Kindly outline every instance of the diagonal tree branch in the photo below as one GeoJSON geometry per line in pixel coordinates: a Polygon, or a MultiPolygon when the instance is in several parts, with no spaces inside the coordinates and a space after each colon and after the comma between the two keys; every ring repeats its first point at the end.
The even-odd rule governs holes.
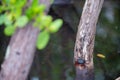
{"type": "MultiPolygon", "coordinates": [[[[40,30],[32,26],[32,22],[30,22],[26,27],[21,29],[17,29],[16,33],[13,35],[10,41],[9,45],[7,49],[7,53],[4,61],[2,65],[1,64],[0,80],[26,80],[29,72],[30,67],[32,63],[34,57],[34,53],[36,48],[35,45],[36,41],[39,31],[40,30]]],[[[47,8],[45,13],[46,15],[48,11],[50,6],[50,0],[40,0],[41,5],[42,4],[44,4],[48,7],[45,8],[47,8]]],[[[29,2],[30,1],[32,0],[28,0],[28,4],[29,2]]]]}
{"type": "Polygon", "coordinates": [[[74,61],[76,69],[76,79],[74,80],[94,80],[94,71],[93,60],[93,56],[92,52],[93,54],[94,41],[96,29],[96,25],[98,18],[100,12],[102,7],[103,3],[104,0],[86,0],[83,10],[79,26],[78,25],[78,30],[76,40],[74,51],[74,61]]]}

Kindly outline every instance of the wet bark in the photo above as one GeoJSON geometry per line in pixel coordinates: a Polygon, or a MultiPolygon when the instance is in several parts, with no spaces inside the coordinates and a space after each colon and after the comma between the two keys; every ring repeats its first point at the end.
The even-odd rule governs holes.
{"type": "MultiPolygon", "coordinates": [[[[32,22],[30,23],[26,26],[27,27],[21,29],[17,29],[16,33],[13,35],[8,46],[5,58],[3,64],[1,65],[0,80],[26,80],[30,69],[30,67],[32,63],[34,56],[34,54],[36,47],[35,45],[36,41],[39,31],[39,29],[35,28],[32,26],[32,22]]],[[[45,4],[47,6],[46,13],[48,12],[50,5],[50,0],[40,0],[40,3],[45,4]]],[[[28,0],[28,2],[30,1],[32,0],[28,0]]]]}
{"type": "Polygon", "coordinates": [[[78,30],[76,40],[74,51],[74,62],[76,70],[76,76],[75,80],[94,80],[94,73],[93,58],[93,53],[92,55],[93,51],[94,43],[96,28],[96,24],[99,16],[100,10],[101,12],[102,5],[104,0],[86,0],[83,10],[79,26],[78,25],[78,30]]]}

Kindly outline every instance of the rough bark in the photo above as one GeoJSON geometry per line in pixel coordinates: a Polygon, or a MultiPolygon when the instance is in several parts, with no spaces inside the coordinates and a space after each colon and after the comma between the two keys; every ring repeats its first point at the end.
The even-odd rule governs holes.
{"type": "MultiPolygon", "coordinates": [[[[26,80],[29,72],[30,67],[32,63],[34,57],[34,53],[36,48],[35,45],[36,41],[39,31],[39,29],[35,28],[32,26],[32,22],[28,24],[25,28],[21,29],[17,29],[16,33],[13,35],[8,46],[7,51],[4,62],[3,63],[1,66],[0,79],[1,80],[26,80]]],[[[40,0],[40,3],[42,3],[46,5],[47,7],[46,14],[50,6],[50,0],[40,0]]],[[[29,0],[28,1],[29,3],[29,0]]]]}
{"type": "Polygon", "coordinates": [[[94,73],[93,58],[93,53],[92,55],[93,51],[94,43],[96,28],[96,25],[100,11],[101,11],[102,5],[104,0],[86,0],[83,10],[79,26],[78,25],[78,30],[76,40],[74,51],[74,62],[76,69],[76,76],[75,80],[94,80],[94,73]]]}

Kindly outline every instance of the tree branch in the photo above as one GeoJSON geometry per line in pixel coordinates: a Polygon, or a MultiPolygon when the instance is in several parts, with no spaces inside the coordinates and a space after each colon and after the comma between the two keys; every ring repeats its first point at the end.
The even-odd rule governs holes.
{"type": "Polygon", "coordinates": [[[79,26],[78,25],[78,30],[76,40],[74,51],[74,61],[76,69],[76,79],[74,80],[94,80],[94,76],[93,63],[93,54],[92,54],[93,52],[94,42],[96,27],[96,25],[100,11],[101,11],[102,5],[104,0],[86,0],[83,10],[79,26]]]}
{"type": "MultiPolygon", "coordinates": [[[[29,71],[30,68],[34,57],[34,53],[36,48],[35,43],[36,45],[36,41],[39,31],[40,30],[32,26],[32,22],[30,23],[26,26],[27,27],[21,29],[17,29],[16,33],[13,35],[10,41],[9,45],[7,49],[7,53],[4,61],[2,65],[1,66],[2,70],[1,68],[0,76],[0,80],[26,80],[28,75],[29,71]]],[[[48,7],[46,7],[47,9],[45,13],[47,14],[48,11],[50,6],[50,0],[40,0],[41,5],[42,4],[44,4],[48,7]]],[[[29,1],[31,0],[27,0],[29,1]]]]}

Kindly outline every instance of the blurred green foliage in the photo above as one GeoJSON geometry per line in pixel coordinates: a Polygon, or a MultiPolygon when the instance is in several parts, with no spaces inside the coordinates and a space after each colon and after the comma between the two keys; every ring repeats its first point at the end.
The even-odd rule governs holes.
{"type": "Polygon", "coordinates": [[[37,27],[41,32],[39,34],[36,45],[39,50],[40,48],[40,50],[45,48],[48,42],[50,37],[50,33],[54,33],[58,31],[62,25],[63,23],[64,22],[60,19],[58,19],[54,21],[52,21],[52,16],[48,15],[45,15],[45,10],[46,6],[43,4],[39,4],[39,0],[33,0],[31,4],[32,5],[27,5],[27,0],[2,0],[1,3],[3,5],[0,5],[0,13],[3,13],[1,14],[0,15],[0,25],[4,24],[6,26],[4,30],[4,34],[5,32],[6,36],[10,36],[14,34],[16,30],[16,28],[22,28],[26,26],[29,22],[34,21],[33,24],[33,26],[37,27]],[[46,32],[48,33],[43,35],[44,32],[46,32]]]}

